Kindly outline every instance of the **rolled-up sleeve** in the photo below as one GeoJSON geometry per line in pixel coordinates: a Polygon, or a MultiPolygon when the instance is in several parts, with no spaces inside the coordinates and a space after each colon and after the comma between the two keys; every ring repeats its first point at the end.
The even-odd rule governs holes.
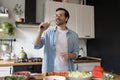
{"type": "Polygon", "coordinates": [[[76,54],[76,59],[78,57],[79,53],[79,39],[77,34],[76,33],[69,31],[71,32],[69,36],[68,34],[68,52],[75,54],[76,54]]]}
{"type": "Polygon", "coordinates": [[[37,44],[34,43],[34,49],[39,49],[43,47],[44,43],[44,39],[45,38],[41,37],[41,43],[37,44]]]}

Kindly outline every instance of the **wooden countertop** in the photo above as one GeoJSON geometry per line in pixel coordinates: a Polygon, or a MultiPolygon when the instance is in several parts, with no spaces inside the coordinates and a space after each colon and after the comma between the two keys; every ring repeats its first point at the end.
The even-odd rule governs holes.
{"type": "Polygon", "coordinates": [[[75,65],[77,63],[90,63],[97,62],[101,62],[101,58],[90,57],[88,56],[84,58],[88,58],[86,60],[82,59],[84,60],[74,60],[75,65]]]}
{"type": "Polygon", "coordinates": [[[74,60],[75,65],[77,63],[90,63],[97,62],[101,62],[101,60],[74,60]]]}
{"type": "MultiPolygon", "coordinates": [[[[12,59],[7,61],[3,60],[0,60],[0,66],[16,66],[29,65],[38,65],[43,63],[41,62],[25,62],[19,63],[15,63],[15,59],[12,59]]],[[[101,59],[99,58],[89,57],[87,58],[92,58],[92,60],[76,60],[72,61],[76,64],[77,63],[88,63],[97,62],[101,62],[101,59]]]]}
{"type": "Polygon", "coordinates": [[[41,62],[25,62],[19,63],[15,63],[15,61],[16,60],[12,59],[7,61],[4,60],[0,60],[0,66],[16,66],[29,65],[38,65],[43,63],[41,62]]]}

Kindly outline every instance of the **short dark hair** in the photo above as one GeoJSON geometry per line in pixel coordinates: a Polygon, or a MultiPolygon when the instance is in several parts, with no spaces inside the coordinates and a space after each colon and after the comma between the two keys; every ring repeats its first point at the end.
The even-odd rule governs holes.
{"type": "Polygon", "coordinates": [[[65,12],[65,17],[68,17],[68,20],[70,18],[70,14],[69,13],[66,9],[62,8],[58,8],[57,7],[56,12],[60,10],[66,11],[65,12]]]}

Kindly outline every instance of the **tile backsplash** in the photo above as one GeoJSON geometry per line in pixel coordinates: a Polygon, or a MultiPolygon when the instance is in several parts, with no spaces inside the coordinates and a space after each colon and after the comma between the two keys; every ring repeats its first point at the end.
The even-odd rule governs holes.
{"type": "MultiPolygon", "coordinates": [[[[27,54],[29,58],[32,57],[43,57],[43,52],[44,48],[36,50],[35,48],[34,50],[33,43],[37,34],[38,28],[37,27],[33,28],[35,27],[31,28],[24,28],[20,27],[22,28],[16,28],[15,31],[15,36],[14,36],[16,39],[16,41],[12,43],[14,44],[11,46],[13,46],[11,55],[15,54],[17,57],[18,53],[22,52],[21,51],[21,47],[23,47],[24,50],[27,54]]],[[[83,56],[84,56],[88,55],[85,53],[87,53],[86,48],[86,39],[79,39],[79,42],[80,48],[83,48],[83,54],[82,54],[81,50],[79,54],[83,56]]],[[[0,54],[2,54],[1,48],[0,50],[0,54]]]]}
{"type": "Polygon", "coordinates": [[[85,39],[79,39],[79,44],[80,50],[79,51],[79,55],[83,56],[87,56],[87,47],[86,49],[87,44],[87,40],[85,39]]]}
{"type": "MultiPolygon", "coordinates": [[[[35,28],[16,28],[16,34],[18,35],[15,36],[17,40],[15,43],[14,48],[14,53],[17,54],[21,51],[21,48],[22,46],[28,55],[28,57],[34,57],[32,56],[36,57],[40,56],[38,57],[43,57],[43,52],[44,48],[36,50],[35,48],[34,50],[33,43],[37,34],[38,28],[37,27],[35,28]]],[[[82,47],[85,55],[86,56],[87,55],[86,52],[87,54],[86,49],[86,39],[79,39],[79,44],[81,49],[82,47]]]]}

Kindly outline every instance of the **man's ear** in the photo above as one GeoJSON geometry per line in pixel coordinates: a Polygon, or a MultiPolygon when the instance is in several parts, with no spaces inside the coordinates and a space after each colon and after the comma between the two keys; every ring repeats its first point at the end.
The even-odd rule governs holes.
{"type": "Polygon", "coordinates": [[[65,21],[68,21],[68,17],[66,17],[65,21]]]}

